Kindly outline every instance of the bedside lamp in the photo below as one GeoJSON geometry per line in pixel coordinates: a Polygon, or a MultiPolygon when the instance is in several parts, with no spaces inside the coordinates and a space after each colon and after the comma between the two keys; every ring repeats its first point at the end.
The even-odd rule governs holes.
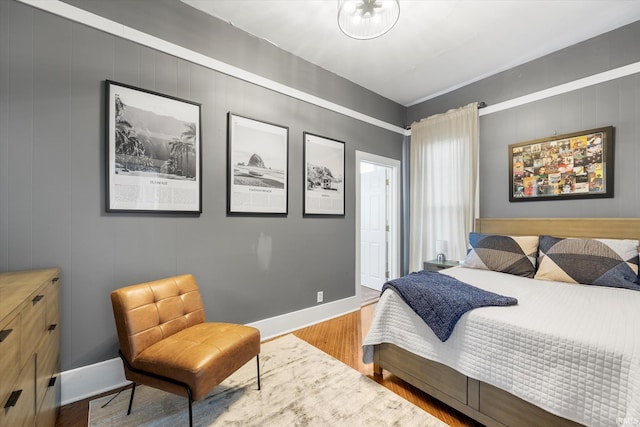
{"type": "Polygon", "coordinates": [[[438,263],[443,263],[446,261],[447,243],[449,243],[445,240],[436,240],[436,259],[438,263]]]}

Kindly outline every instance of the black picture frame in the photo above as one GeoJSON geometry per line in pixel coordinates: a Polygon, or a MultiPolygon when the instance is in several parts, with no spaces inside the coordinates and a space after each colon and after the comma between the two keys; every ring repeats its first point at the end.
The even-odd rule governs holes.
{"type": "Polygon", "coordinates": [[[591,198],[612,198],[614,194],[614,126],[598,128],[508,145],[509,165],[509,202],[582,199],[591,198]]]}
{"type": "Polygon", "coordinates": [[[345,162],[346,148],[345,142],[303,131],[303,158],[304,176],[303,211],[303,216],[345,216],[345,162]]]}
{"type": "Polygon", "coordinates": [[[202,202],[201,105],[195,102],[113,81],[105,80],[106,102],[106,212],[193,214],[202,214],[202,202]]]}
{"type": "Polygon", "coordinates": [[[227,215],[265,215],[286,216],[288,213],[289,127],[259,120],[234,113],[228,112],[227,155],[227,215]]]}

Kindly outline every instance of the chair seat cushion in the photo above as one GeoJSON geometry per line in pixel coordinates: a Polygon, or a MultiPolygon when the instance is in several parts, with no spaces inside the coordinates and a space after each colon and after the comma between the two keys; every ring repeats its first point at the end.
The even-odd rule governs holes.
{"type": "Polygon", "coordinates": [[[209,322],[195,325],[176,333],[153,344],[140,353],[131,363],[132,367],[146,372],[175,380],[186,384],[191,388],[193,400],[198,400],[252,358],[259,354],[260,348],[260,337],[259,330],[253,327],[236,324],[209,322]]]}

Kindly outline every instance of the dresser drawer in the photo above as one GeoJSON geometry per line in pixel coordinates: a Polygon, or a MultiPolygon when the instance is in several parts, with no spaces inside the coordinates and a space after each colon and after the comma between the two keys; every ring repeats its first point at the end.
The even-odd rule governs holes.
{"type": "Polygon", "coordinates": [[[45,290],[46,312],[46,320],[47,330],[54,324],[59,330],[60,314],[60,310],[61,286],[59,278],[56,277],[52,279],[50,284],[46,286],[45,290]]]}
{"type": "Polygon", "coordinates": [[[20,314],[8,322],[4,324],[0,330],[0,372],[2,372],[2,381],[0,381],[0,400],[5,401],[11,388],[20,373],[20,369],[23,364],[19,353],[20,347],[20,337],[21,333],[20,320],[20,314]]]}
{"type": "Polygon", "coordinates": [[[52,363],[55,366],[53,375],[48,376],[45,383],[37,382],[37,403],[39,406],[36,417],[36,426],[41,427],[55,427],[56,418],[60,404],[61,392],[61,384],[59,370],[59,359],[57,353],[52,363]]]}
{"type": "Polygon", "coordinates": [[[32,426],[35,421],[35,409],[34,405],[35,383],[33,379],[35,374],[35,363],[26,363],[19,375],[17,380],[13,385],[9,393],[0,404],[2,409],[0,412],[0,426],[32,426]]]}
{"type": "Polygon", "coordinates": [[[26,305],[22,312],[22,330],[21,353],[23,358],[23,362],[35,352],[40,340],[44,337],[46,329],[46,296],[43,288],[38,293],[32,296],[30,303],[26,305]]]}
{"type": "Polygon", "coordinates": [[[60,402],[60,396],[61,390],[59,376],[57,376],[53,384],[47,388],[41,405],[37,414],[36,423],[36,427],[54,427],[56,423],[56,419],[60,402]]]}
{"type": "Polygon", "coordinates": [[[59,353],[60,347],[60,293],[59,268],[0,273],[0,427],[42,426],[54,427],[61,396],[59,375],[60,363],[59,353]]]}
{"type": "Polygon", "coordinates": [[[36,420],[36,427],[54,427],[56,423],[56,419],[58,412],[57,407],[57,403],[59,400],[60,388],[61,387],[57,386],[48,390],[41,407],[38,413],[36,420]]]}
{"type": "Polygon", "coordinates": [[[36,405],[40,406],[47,390],[49,389],[52,378],[56,378],[55,381],[59,383],[59,351],[60,333],[57,329],[48,333],[48,334],[41,343],[40,347],[36,355],[36,405]]]}

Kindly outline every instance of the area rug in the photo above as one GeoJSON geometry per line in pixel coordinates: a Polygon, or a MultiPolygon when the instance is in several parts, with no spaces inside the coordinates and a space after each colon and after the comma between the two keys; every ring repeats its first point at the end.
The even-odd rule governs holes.
{"type": "MultiPolygon", "coordinates": [[[[193,404],[194,426],[343,426],[418,426],[439,427],[447,425],[426,412],[317,348],[292,335],[288,335],[262,345],[260,356],[262,390],[257,390],[255,360],[248,363],[217,387],[207,397],[193,404]]],[[[89,427],[120,426],[188,426],[188,404],[187,399],[144,386],[137,386],[131,415],[126,415],[131,390],[125,390],[104,406],[114,395],[91,400],[89,407],[89,427]]]]}

